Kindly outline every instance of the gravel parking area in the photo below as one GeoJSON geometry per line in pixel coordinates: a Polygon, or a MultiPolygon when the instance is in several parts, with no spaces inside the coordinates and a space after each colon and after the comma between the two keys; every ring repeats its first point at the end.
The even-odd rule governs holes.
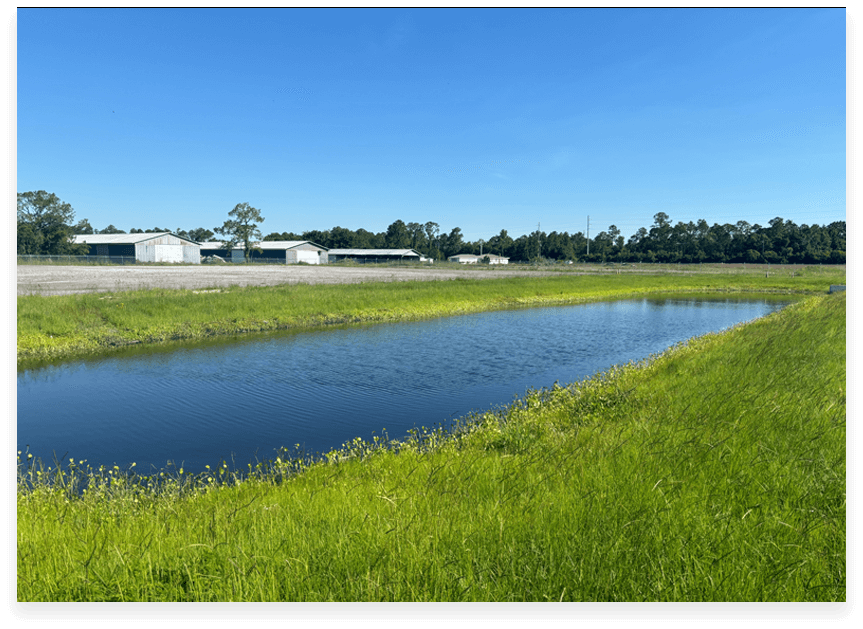
{"type": "Polygon", "coordinates": [[[266,286],[301,283],[312,284],[328,284],[418,280],[423,281],[458,279],[487,279],[517,276],[533,276],[557,274],[552,271],[546,271],[500,267],[478,269],[474,268],[396,267],[375,266],[343,267],[325,265],[317,266],[255,265],[149,266],[17,265],[17,295],[57,295],[79,293],[134,290],[156,288],[181,289],[203,289],[235,286],[266,286]]]}

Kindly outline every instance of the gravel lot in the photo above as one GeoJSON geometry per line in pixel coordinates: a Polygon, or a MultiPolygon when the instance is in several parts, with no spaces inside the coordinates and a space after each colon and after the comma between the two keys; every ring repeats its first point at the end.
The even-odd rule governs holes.
{"type": "Polygon", "coordinates": [[[462,268],[404,267],[361,267],[258,265],[180,266],[137,266],[17,265],[17,295],[56,295],[80,293],[133,290],[150,288],[191,289],[205,289],[233,286],[265,286],[302,283],[313,284],[328,284],[418,280],[427,281],[461,278],[470,279],[487,279],[505,277],[550,275],[556,272],[499,267],[478,269],[462,268]]]}

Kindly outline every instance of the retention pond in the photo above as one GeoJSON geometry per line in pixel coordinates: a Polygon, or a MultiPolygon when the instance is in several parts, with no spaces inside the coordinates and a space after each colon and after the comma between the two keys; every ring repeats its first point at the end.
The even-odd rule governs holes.
{"type": "Polygon", "coordinates": [[[172,464],[192,472],[226,461],[243,469],[249,462],[273,457],[279,448],[299,446],[307,452],[325,452],[355,438],[369,439],[385,431],[392,438],[402,438],[410,429],[445,424],[452,419],[507,404],[528,389],[572,382],[619,364],[639,360],[689,338],[761,317],[788,304],[790,299],[743,296],[716,297],[670,296],[559,307],[500,311],[427,321],[277,334],[156,351],[140,351],[19,371],[17,381],[17,447],[47,462],[75,458],[95,467],[116,465],[146,473],[172,464]]]}

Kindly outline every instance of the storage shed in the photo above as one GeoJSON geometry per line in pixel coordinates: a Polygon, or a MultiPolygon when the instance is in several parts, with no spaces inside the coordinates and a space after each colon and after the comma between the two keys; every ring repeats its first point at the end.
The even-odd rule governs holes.
{"type": "MultiPolygon", "coordinates": [[[[328,249],[310,241],[263,241],[254,244],[262,251],[252,251],[252,260],[270,261],[288,264],[304,263],[311,264],[326,264],[328,260],[327,255],[328,249]]],[[[223,247],[223,242],[216,241],[201,243],[201,255],[206,257],[214,255],[232,262],[239,263],[245,262],[245,255],[243,245],[235,246],[229,256],[223,247]]]]}
{"type": "Polygon", "coordinates": [[[87,243],[91,248],[87,255],[132,258],[137,262],[145,262],[200,263],[200,244],[168,232],[159,233],[111,234],[80,234],[74,236],[74,242],[78,244],[87,243]]]}
{"type": "Polygon", "coordinates": [[[256,245],[262,252],[253,252],[253,258],[262,258],[277,259],[288,264],[302,263],[313,264],[326,264],[328,260],[328,248],[309,241],[262,241],[256,245]]]}
{"type": "Polygon", "coordinates": [[[328,258],[330,262],[337,262],[343,260],[352,260],[359,263],[380,263],[398,261],[425,262],[431,262],[432,260],[422,255],[418,252],[412,249],[330,249],[328,253],[328,258]]]}
{"type": "Polygon", "coordinates": [[[472,254],[460,254],[448,257],[448,260],[454,262],[458,262],[462,264],[475,264],[481,262],[484,257],[489,258],[489,264],[508,264],[509,258],[488,253],[486,253],[481,256],[472,254]]]}

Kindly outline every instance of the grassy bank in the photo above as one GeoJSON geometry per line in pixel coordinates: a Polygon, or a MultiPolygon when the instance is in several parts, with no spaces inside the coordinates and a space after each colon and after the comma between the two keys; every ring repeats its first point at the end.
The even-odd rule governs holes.
{"type": "MultiPolygon", "coordinates": [[[[222,468],[194,479],[125,477],[118,469],[93,472],[83,497],[46,482],[24,458],[18,469],[35,488],[19,486],[17,512],[17,600],[304,601],[430,600],[475,601],[846,601],[845,294],[808,298],[756,322],[694,340],[638,364],[626,365],[580,383],[531,393],[503,411],[465,420],[456,436],[430,431],[398,443],[356,442],[316,463],[278,460],[241,478],[222,468]]],[[[61,469],[67,480],[74,463],[61,469]]]]}
{"type": "Polygon", "coordinates": [[[562,304],[672,291],[732,291],[825,293],[830,283],[845,283],[845,270],[824,271],[817,268],[767,276],[759,274],[674,274],[645,276],[620,274],[582,276],[570,274],[549,277],[421,282],[417,281],[337,285],[291,285],[218,289],[211,291],[173,290],[152,290],[60,296],[19,296],[17,302],[17,352],[19,365],[34,361],[67,358],[105,352],[135,344],[155,344],[253,332],[359,322],[383,322],[437,317],[521,306],[562,304]]]}

